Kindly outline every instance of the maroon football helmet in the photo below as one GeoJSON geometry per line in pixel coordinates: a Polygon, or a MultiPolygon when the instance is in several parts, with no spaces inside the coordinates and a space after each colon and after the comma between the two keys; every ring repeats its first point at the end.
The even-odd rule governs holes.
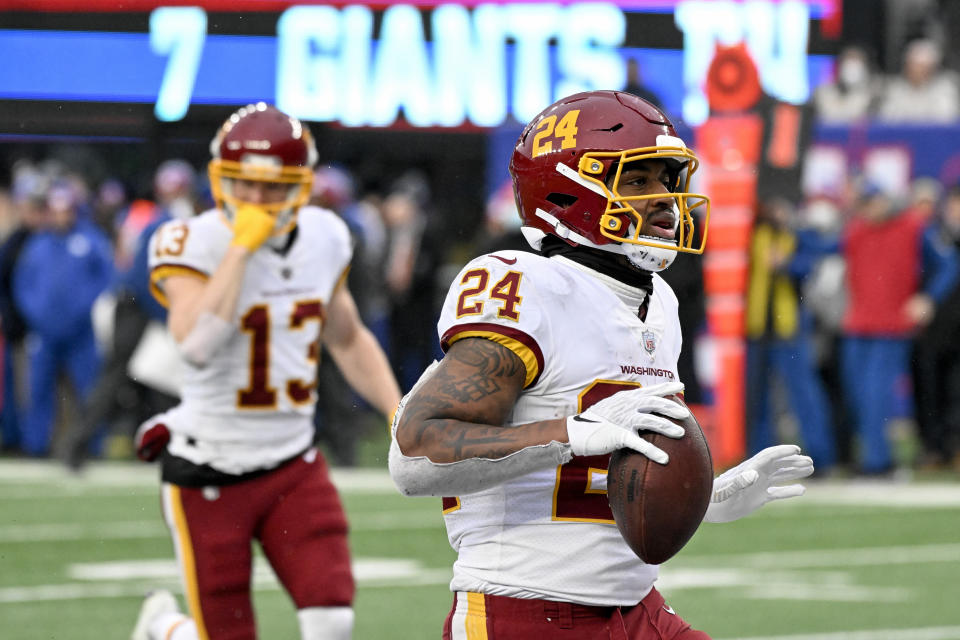
{"type": "Polygon", "coordinates": [[[278,219],[273,235],[287,233],[295,223],[297,209],[307,202],[310,196],[313,179],[313,167],[317,159],[317,152],[310,130],[298,120],[261,101],[239,109],[224,122],[210,145],[212,158],[208,168],[212,192],[218,207],[232,220],[235,209],[245,203],[234,195],[233,181],[237,179],[289,184],[288,197],[281,203],[258,204],[278,219]]]}
{"type": "Polygon", "coordinates": [[[515,147],[510,165],[517,205],[523,225],[522,230],[529,243],[537,250],[546,234],[558,237],[573,245],[582,245],[627,256],[635,266],[648,271],[658,271],[668,267],[678,252],[702,253],[706,240],[706,227],[709,216],[709,197],[689,192],[691,178],[700,162],[677,135],[672,124],[662,111],[639,97],[619,91],[592,91],[567,96],[545,109],[526,126],[515,147]],[[649,159],[665,160],[676,172],[676,182],[667,196],[675,199],[676,235],[674,240],[639,234],[644,220],[635,205],[638,201],[666,197],[662,194],[622,196],[620,192],[620,176],[626,164],[649,159]],[[700,240],[695,247],[693,210],[703,205],[700,240]]]}

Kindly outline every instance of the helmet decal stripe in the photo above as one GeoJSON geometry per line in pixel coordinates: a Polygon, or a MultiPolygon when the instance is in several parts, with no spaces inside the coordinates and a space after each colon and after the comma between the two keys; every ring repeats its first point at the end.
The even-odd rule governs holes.
{"type": "Polygon", "coordinates": [[[599,195],[606,197],[606,194],[600,186],[585,179],[574,169],[562,163],[557,163],[556,169],[559,173],[598,194],[599,195]]]}
{"type": "Polygon", "coordinates": [[[568,239],[580,244],[585,244],[591,246],[596,246],[591,241],[564,224],[557,218],[544,210],[537,208],[535,214],[553,226],[556,235],[564,239],[568,239]]]}
{"type": "Polygon", "coordinates": [[[682,140],[678,137],[667,135],[657,135],[657,147],[677,147],[682,149],[686,149],[686,146],[682,140]]]}

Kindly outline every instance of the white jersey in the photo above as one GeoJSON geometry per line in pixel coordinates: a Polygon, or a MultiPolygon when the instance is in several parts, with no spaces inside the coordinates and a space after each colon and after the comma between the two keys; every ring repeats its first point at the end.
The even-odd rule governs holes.
{"type": "MultiPolygon", "coordinates": [[[[678,380],[676,366],[681,346],[676,297],[668,284],[655,274],[645,322],[594,273],[563,258],[548,258],[525,252],[504,251],[474,259],[458,274],[447,295],[437,328],[444,348],[464,337],[485,337],[511,348],[527,366],[526,386],[506,422],[507,426],[573,415],[620,389],[678,380]]],[[[442,499],[449,541],[458,554],[450,589],[522,598],[538,598],[601,606],[634,605],[648,594],[657,576],[657,567],[644,564],[625,543],[615,525],[606,497],[606,473],[609,456],[576,457],[557,468],[531,473],[485,491],[442,499]]]]}
{"type": "MultiPolygon", "coordinates": [[[[342,220],[330,211],[306,206],[299,211],[296,239],[284,254],[265,245],[249,257],[233,321],[236,331],[203,369],[186,364],[179,405],[163,417],[172,434],[169,452],[197,464],[206,464],[225,473],[238,474],[272,466],[303,451],[312,444],[318,344],[327,306],[347,271],[352,253],[351,235],[342,220]]],[[[170,221],[159,228],[151,238],[150,255],[151,286],[157,298],[164,303],[163,282],[170,276],[188,275],[204,279],[211,277],[228,249],[234,234],[220,210],[210,210],[191,219],[170,221]]]]}

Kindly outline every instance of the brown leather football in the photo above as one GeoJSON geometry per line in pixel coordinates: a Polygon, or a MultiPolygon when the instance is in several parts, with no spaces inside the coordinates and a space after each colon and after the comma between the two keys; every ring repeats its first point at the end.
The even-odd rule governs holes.
{"type": "MultiPolygon", "coordinates": [[[[701,523],[712,495],[713,477],[712,460],[708,445],[699,425],[692,415],[683,421],[670,419],[685,428],[685,436],[677,439],[654,433],[640,432],[641,436],[668,454],[669,462],[662,466],[630,448],[612,452],[608,468],[607,489],[609,503],[621,535],[635,553],[647,564],[660,564],[676,554],[691,538],[701,523]]],[[[679,395],[666,396],[683,405],[679,395]]]]}

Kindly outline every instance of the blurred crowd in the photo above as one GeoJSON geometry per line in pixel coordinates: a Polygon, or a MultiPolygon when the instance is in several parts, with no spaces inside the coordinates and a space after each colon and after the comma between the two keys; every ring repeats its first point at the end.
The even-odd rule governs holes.
{"type": "MultiPolygon", "coordinates": [[[[748,454],[784,440],[802,443],[821,474],[849,473],[885,477],[905,468],[960,470],[960,194],[960,185],[918,175],[907,188],[873,175],[857,175],[856,167],[827,190],[805,189],[801,198],[760,196],[751,233],[745,318],[748,454]]],[[[150,194],[131,197],[130,187],[114,177],[91,180],[77,164],[48,158],[15,161],[0,196],[0,315],[3,362],[0,446],[7,455],[58,456],[77,469],[87,457],[129,456],[132,433],[142,421],[176,403],[176,354],[164,329],[165,311],[149,293],[147,238],[165,220],[188,217],[213,206],[204,172],[182,159],[165,160],[154,170],[150,194]]],[[[440,353],[434,329],[438,308],[450,279],[470,256],[502,249],[525,249],[510,183],[501,184],[483,204],[478,228],[459,231],[462,246],[452,245],[434,210],[429,176],[412,169],[386,185],[364,186],[347,167],[326,165],[316,171],[311,203],[339,213],[354,235],[355,254],[348,280],[363,320],[384,347],[404,392],[440,353]]],[[[947,33],[922,28],[904,41],[899,70],[882,69],[867,45],[848,45],[838,53],[834,78],[816,88],[809,105],[818,123],[846,125],[869,123],[960,125],[960,78],[947,33]]],[[[338,466],[356,464],[359,444],[379,426],[375,415],[348,387],[328,357],[320,357],[316,436],[338,466]]],[[[678,294],[685,340],[679,368],[691,404],[709,404],[711,381],[693,352],[707,334],[702,259],[684,255],[664,276],[678,294]]],[[[634,65],[628,88],[655,101],[634,65]]]]}
{"type": "MultiPolygon", "coordinates": [[[[747,343],[747,442],[751,452],[781,441],[801,441],[823,474],[842,469],[865,475],[886,475],[903,466],[960,469],[960,287],[960,184],[944,185],[932,178],[917,178],[906,195],[860,176],[840,190],[813,194],[800,204],[774,197],[760,202],[752,230],[745,324],[747,343]],[[906,461],[898,449],[899,429],[909,429],[918,445],[906,461]]],[[[212,205],[202,175],[185,160],[164,161],[155,171],[152,198],[127,199],[125,187],[110,179],[93,189],[62,163],[18,161],[2,206],[3,242],[0,246],[0,313],[3,335],[3,392],[0,439],[4,452],[40,457],[58,455],[77,468],[86,457],[129,455],[130,437],[141,421],[178,401],[171,375],[151,375],[142,362],[170,360],[163,350],[165,311],[150,294],[145,240],[163,221],[191,216],[212,205]]],[[[460,263],[445,251],[432,217],[428,178],[414,171],[404,174],[383,192],[360,193],[349,170],[325,165],[316,171],[312,203],[335,211],[349,224],[356,244],[349,282],[362,316],[387,351],[403,388],[408,390],[424,367],[439,356],[433,326],[440,297],[460,263]]],[[[358,445],[376,424],[374,413],[353,394],[325,356],[319,366],[318,438],[338,465],[356,464],[358,445]]],[[[681,371],[692,402],[708,402],[690,352],[704,328],[702,269],[694,256],[663,274],[679,294],[688,343],[681,371]]],[[[504,184],[486,202],[484,224],[471,236],[475,253],[524,248],[509,182],[504,184]]]]}
{"type": "MultiPolygon", "coordinates": [[[[799,202],[772,197],[759,201],[750,244],[750,274],[747,298],[747,441],[751,452],[785,439],[801,440],[823,475],[845,470],[868,476],[889,476],[907,468],[960,470],[960,362],[956,337],[960,334],[960,183],[947,183],[931,176],[916,176],[905,186],[892,174],[855,175],[851,175],[825,189],[806,190],[799,202]]],[[[960,123],[960,65],[956,3],[918,2],[885,4],[898,33],[882,66],[879,53],[865,43],[850,43],[837,53],[834,77],[815,88],[810,105],[816,121],[824,125],[954,126],[960,123]]]]}
{"type": "Polygon", "coordinates": [[[929,178],[917,178],[907,194],[899,194],[868,180],[855,179],[841,195],[815,194],[799,205],[775,197],[759,203],[750,243],[750,267],[746,309],[748,448],[754,452],[777,442],[800,440],[823,475],[845,470],[863,476],[892,476],[901,468],[960,470],[960,317],[960,184],[944,185],[929,178]]]}
{"type": "Polygon", "coordinates": [[[891,124],[952,124],[960,120],[960,70],[946,65],[942,44],[930,37],[918,37],[907,42],[904,47],[899,69],[890,73],[879,69],[871,51],[863,45],[851,44],[843,48],[837,56],[835,78],[819,86],[814,92],[813,101],[818,119],[825,124],[855,124],[870,121],[891,124]]]}

